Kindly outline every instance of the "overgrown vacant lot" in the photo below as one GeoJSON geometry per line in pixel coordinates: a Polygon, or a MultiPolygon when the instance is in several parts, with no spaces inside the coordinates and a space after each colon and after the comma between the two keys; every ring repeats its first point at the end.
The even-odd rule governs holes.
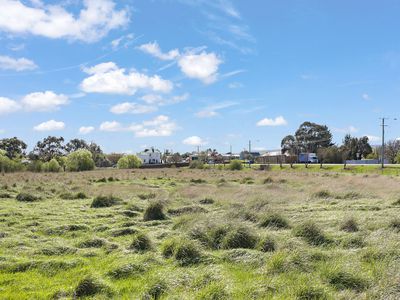
{"type": "Polygon", "coordinates": [[[98,299],[352,299],[400,299],[400,177],[303,172],[190,170],[189,169],[127,171],[109,170],[79,173],[39,174],[28,173],[10,174],[1,177],[0,205],[0,299],[55,299],[87,297],[98,299]]]}

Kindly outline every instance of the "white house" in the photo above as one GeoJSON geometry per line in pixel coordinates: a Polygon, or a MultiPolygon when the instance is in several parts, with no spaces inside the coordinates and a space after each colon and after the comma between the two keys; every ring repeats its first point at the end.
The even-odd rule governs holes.
{"type": "Polygon", "coordinates": [[[137,153],[138,158],[140,158],[141,159],[143,164],[161,164],[162,162],[161,157],[161,153],[160,151],[153,148],[149,149],[146,149],[143,151],[139,153],[137,153]]]}

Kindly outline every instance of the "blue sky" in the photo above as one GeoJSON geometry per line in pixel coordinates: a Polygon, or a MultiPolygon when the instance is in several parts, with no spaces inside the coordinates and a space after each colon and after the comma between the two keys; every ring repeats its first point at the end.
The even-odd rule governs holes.
{"type": "MultiPolygon", "coordinates": [[[[191,0],[117,1],[108,0],[24,1],[0,0],[0,137],[19,136],[31,146],[48,135],[64,136],[66,140],[77,137],[96,142],[106,151],[134,152],[149,146],[177,151],[192,151],[198,146],[216,148],[222,152],[243,150],[251,139],[255,149],[276,149],[285,135],[293,133],[304,120],[328,125],[339,144],[346,132],[356,136],[369,135],[373,144],[379,143],[380,132],[379,123],[382,116],[392,118],[400,117],[398,101],[400,97],[400,41],[398,37],[400,3],[396,1],[268,1],[191,0]]],[[[400,121],[389,121],[387,136],[392,139],[400,137],[400,121]]]]}

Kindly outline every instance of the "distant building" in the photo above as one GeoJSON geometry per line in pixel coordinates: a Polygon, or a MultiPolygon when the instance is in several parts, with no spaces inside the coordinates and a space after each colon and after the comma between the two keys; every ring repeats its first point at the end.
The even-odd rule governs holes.
{"type": "Polygon", "coordinates": [[[138,158],[140,158],[141,159],[143,164],[161,164],[162,162],[162,158],[161,160],[162,155],[160,151],[153,148],[149,149],[146,149],[143,151],[139,153],[137,153],[138,158]]]}
{"type": "Polygon", "coordinates": [[[253,152],[253,151],[249,153],[248,151],[242,151],[240,154],[240,159],[242,160],[246,160],[250,158],[254,160],[256,158],[262,155],[261,154],[260,152],[253,152]]]}

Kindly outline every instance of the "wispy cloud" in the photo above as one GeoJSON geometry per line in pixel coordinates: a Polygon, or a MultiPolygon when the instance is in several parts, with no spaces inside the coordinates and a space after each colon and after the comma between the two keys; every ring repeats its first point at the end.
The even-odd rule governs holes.
{"type": "Polygon", "coordinates": [[[195,115],[200,118],[208,118],[215,117],[219,115],[219,112],[217,111],[234,106],[238,104],[237,102],[226,101],[226,102],[217,103],[212,105],[210,105],[197,112],[195,115]]]}

